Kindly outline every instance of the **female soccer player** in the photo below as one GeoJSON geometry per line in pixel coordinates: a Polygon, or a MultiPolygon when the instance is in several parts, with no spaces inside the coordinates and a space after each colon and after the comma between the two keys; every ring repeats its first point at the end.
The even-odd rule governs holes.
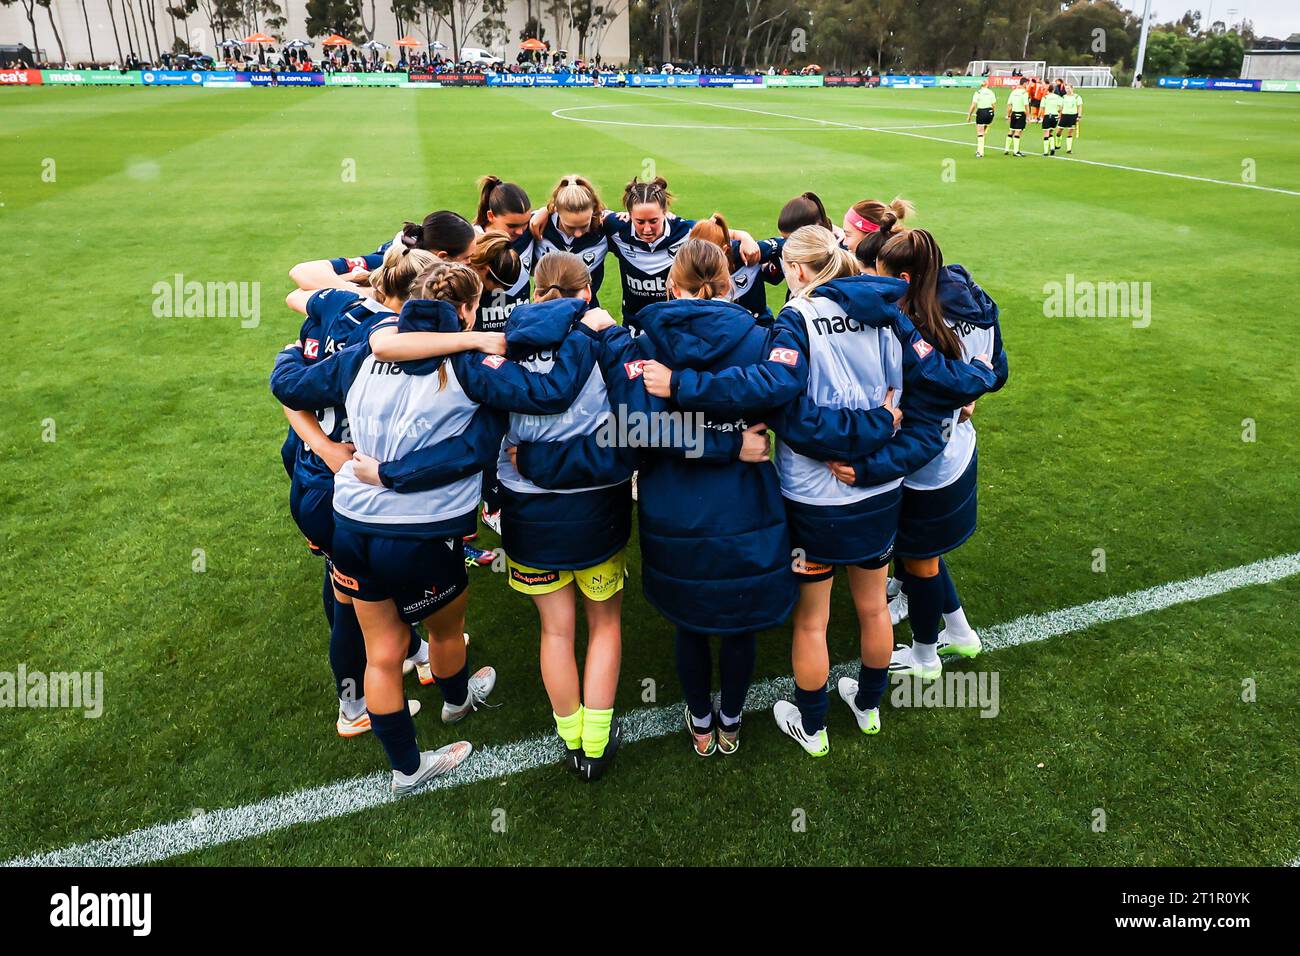
{"type": "MultiPolygon", "coordinates": [[[[622,307],[623,324],[637,333],[643,330],[638,315],[645,306],[666,297],[666,281],[676,252],[688,240],[695,221],[669,215],[672,198],[665,179],[658,177],[648,182],[633,178],[625,188],[623,197],[626,217],[610,212],[601,223],[611,251],[619,261],[623,292],[622,307]]],[[[730,236],[740,242],[740,255],[746,263],[756,262],[760,255],[757,245],[748,233],[736,230],[730,236]]]]}
{"type": "MultiPolygon", "coordinates": [[[[895,442],[872,457],[870,464],[832,466],[839,477],[859,483],[904,478],[896,548],[908,604],[913,644],[894,653],[890,671],[930,679],[941,675],[938,641],[940,618],[946,623],[943,653],[972,657],[980,652],[979,637],[969,626],[943,556],[965,542],[976,529],[977,458],[974,426],[970,422],[970,402],[947,408],[939,435],[913,442],[910,421],[895,442]]],[[[1001,338],[997,307],[960,266],[944,268],[941,251],[929,232],[913,229],[890,240],[879,255],[879,272],[907,282],[907,292],[899,302],[927,343],[945,357],[961,362],[982,363],[990,355],[993,375],[987,391],[1000,390],[1008,376],[1007,361],[1001,338]]]]}
{"type": "MultiPolygon", "coordinates": [[[[825,725],[829,663],[826,641],[831,583],[836,565],[846,565],[859,619],[863,661],[883,692],[893,637],[885,604],[885,574],[895,534],[901,478],[861,489],[839,483],[825,462],[851,449],[878,449],[889,441],[899,421],[898,392],[906,403],[913,392],[944,397],[982,393],[992,378],[943,361],[892,305],[907,288],[900,280],[863,276],[829,231],[812,225],[796,231],[787,241],[782,257],[794,295],[776,322],[795,344],[795,363],[806,358],[810,370],[796,400],[775,416],[780,437],[777,460],[801,592],[795,611],[792,656],[796,682],[796,705],[780,701],[773,710],[779,726],[814,757],[830,750],[825,725]]],[[[727,407],[726,402],[758,401],[774,387],[798,378],[775,365],[757,372],[747,369],[683,378],[673,393],[685,409],[727,407]]],[[[879,730],[878,697],[857,716],[860,728],[868,734],[879,730]]]]}
{"type": "MultiPolygon", "coordinates": [[[[789,543],[776,475],[770,459],[762,405],[735,414],[730,396],[726,414],[687,417],[668,398],[681,388],[690,392],[695,375],[742,365],[770,364],[793,372],[792,382],[765,394],[773,406],[786,402],[800,390],[799,357],[783,334],[762,328],[746,310],[725,298],[731,285],[726,258],[715,244],[690,239],[679,249],[667,281],[670,301],[648,304],[643,313],[645,332],[633,338],[625,327],[599,322],[594,334],[602,346],[600,360],[613,406],[621,412],[616,433],[633,437],[636,422],[659,422],[659,443],[633,442],[631,458],[640,462],[639,520],[644,591],[648,601],[676,627],[676,663],[687,702],[684,718],[696,755],[731,754],[739,748],[741,717],[756,658],[756,632],[783,622],[794,602],[794,584],[789,571],[789,543]],[[711,635],[718,636],[721,701],[716,715],[711,702],[711,635]]],[[[526,442],[516,448],[519,473],[553,487],[591,482],[594,469],[582,467],[581,449],[526,442]]],[[[592,458],[602,443],[582,440],[592,458]]]]}
{"type": "Polygon", "coordinates": [[[498,176],[486,175],[479,180],[480,195],[474,223],[480,230],[498,232],[512,240],[520,238],[527,230],[531,217],[531,204],[527,194],[518,184],[503,182],[498,176]]]}
{"type": "Polygon", "coordinates": [[[967,116],[967,123],[974,117],[977,127],[977,158],[983,158],[986,131],[989,125],[993,123],[995,109],[997,104],[996,95],[990,87],[986,78],[973,95],[971,104],[967,116]]]}
{"type": "Polygon", "coordinates": [[[759,242],[760,260],[753,264],[747,264],[741,259],[738,241],[730,239],[730,231],[722,214],[715,212],[710,218],[697,222],[690,232],[690,237],[714,243],[723,251],[731,271],[732,287],[729,298],[747,309],[763,326],[770,326],[774,320],[766,299],[766,287],[759,272],[769,263],[778,262],[784,239],[774,238],[759,242]]]}
{"type": "MultiPolygon", "coordinates": [[[[324,602],[331,629],[330,659],[340,703],[335,731],[342,737],[357,736],[371,729],[362,690],[366,661],[361,630],[350,598],[336,591],[330,578],[334,520],[333,500],[334,476],[354,453],[345,407],[340,404],[308,411],[284,410],[299,440],[290,494],[290,511],[314,552],[326,557],[324,602]]],[[[312,364],[366,338],[375,323],[394,317],[408,297],[418,274],[438,260],[433,254],[413,247],[400,236],[386,251],[382,264],[366,276],[373,298],[339,289],[325,289],[309,293],[299,289],[289,293],[286,303],[307,316],[299,335],[305,364],[312,364]]],[[[480,349],[496,354],[505,350],[503,344],[473,332],[449,338],[445,345],[450,352],[463,348],[480,349]]],[[[412,627],[407,664],[418,670],[423,682],[432,683],[427,646],[412,627]]],[[[418,711],[419,701],[409,701],[412,715],[418,711]]]]}
{"type": "MultiPolygon", "coordinates": [[[[414,241],[416,247],[433,253],[439,257],[453,261],[463,261],[468,255],[476,235],[473,226],[459,214],[448,210],[440,210],[429,214],[421,223],[405,223],[401,234],[414,241]]],[[[327,288],[342,288],[357,291],[356,282],[364,282],[364,273],[380,265],[384,254],[391,245],[391,240],[380,245],[375,252],[359,256],[307,261],[294,266],[290,271],[290,277],[299,289],[312,290],[327,288]]]]}
{"type": "MultiPolygon", "coordinates": [[[[872,199],[863,200],[856,203],[845,212],[843,223],[843,238],[841,245],[851,252],[855,252],[859,244],[863,239],[879,230],[884,219],[887,215],[891,217],[893,222],[901,222],[915,213],[914,207],[910,202],[900,197],[896,197],[888,204],[872,199]]],[[[874,265],[874,256],[871,261],[874,265]]]]}
{"type": "Polygon", "coordinates": [[[537,211],[533,217],[531,230],[535,240],[535,262],[556,250],[577,254],[590,275],[591,307],[598,307],[598,293],[603,282],[605,258],[609,250],[602,224],[608,214],[593,184],[579,174],[569,174],[562,177],[554,189],[545,209],[537,211]]]}
{"type": "MultiPolygon", "coordinates": [[[[544,258],[537,269],[537,303],[518,307],[506,329],[508,352],[526,368],[562,382],[565,395],[572,389],[575,399],[557,414],[538,415],[531,406],[514,406],[514,396],[493,391],[494,375],[479,383],[471,376],[467,389],[486,403],[512,412],[506,441],[494,466],[502,484],[502,531],[511,588],[532,597],[541,618],[541,669],[557,728],[568,752],[568,765],[588,781],[599,779],[607,770],[618,747],[619,731],[612,714],[620,660],[620,613],[625,564],[624,549],[630,533],[630,470],[613,447],[604,448],[598,466],[617,471],[613,479],[555,493],[521,476],[506,449],[522,441],[548,443],[594,434],[612,412],[601,373],[596,367],[596,345],[589,337],[570,331],[588,309],[590,278],[581,260],[571,253],[556,252],[544,258]],[[580,682],[575,650],[577,591],[583,595],[589,631],[585,682],[580,682]]],[[[380,357],[418,357],[424,340],[435,345],[438,337],[405,334],[375,340],[380,357]]]]}

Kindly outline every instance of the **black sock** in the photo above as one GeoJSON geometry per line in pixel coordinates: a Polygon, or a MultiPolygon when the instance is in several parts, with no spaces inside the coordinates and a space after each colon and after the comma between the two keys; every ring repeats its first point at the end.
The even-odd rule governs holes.
{"type": "Polygon", "coordinates": [[[828,694],[825,684],[813,690],[807,690],[796,685],[795,692],[795,702],[800,711],[804,732],[810,735],[816,734],[825,727],[828,704],[828,694]]]}
{"type": "Polygon", "coordinates": [[[934,645],[937,641],[942,606],[944,598],[944,588],[940,576],[936,576],[927,578],[913,576],[909,578],[909,587],[908,620],[915,642],[934,645]]]}
{"type": "Polygon", "coordinates": [[[419,768],[420,756],[416,739],[414,723],[404,699],[402,708],[397,712],[386,714],[378,714],[370,712],[372,731],[385,750],[392,768],[408,775],[412,774],[419,768]]]}
{"type": "Polygon", "coordinates": [[[329,649],[329,659],[336,683],[336,690],[340,700],[359,701],[364,695],[364,682],[367,660],[363,635],[356,614],[354,604],[336,602],[329,649]]]}
{"type": "Polygon", "coordinates": [[[414,625],[411,625],[410,630],[411,633],[407,656],[408,658],[412,657],[419,651],[422,638],[414,625]]]}
{"type": "Polygon", "coordinates": [[[879,707],[883,694],[888,682],[888,667],[880,668],[870,668],[860,663],[858,680],[860,688],[855,696],[855,706],[860,710],[867,710],[879,707]]]}
{"type": "MultiPolygon", "coordinates": [[[[742,712],[753,674],[757,655],[757,635],[753,633],[723,636],[720,641],[719,658],[720,682],[720,713],[738,718],[742,712]]],[[[727,729],[733,729],[731,724],[727,729]]]]}
{"type": "Polygon", "coordinates": [[[453,707],[462,707],[468,698],[469,667],[467,658],[465,663],[460,670],[454,675],[446,677],[435,673],[437,680],[437,685],[446,703],[453,707]]]}
{"type": "Polygon", "coordinates": [[[329,571],[329,565],[327,561],[325,569],[324,580],[322,592],[322,599],[324,612],[328,623],[333,626],[334,611],[336,604],[332,580],[329,571]]]}
{"type": "Polygon", "coordinates": [[[943,596],[941,608],[943,614],[952,614],[961,608],[961,602],[948,568],[941,557],[939,564],[939,576],[943,585],[943,596]]]}
{"type": "Polygon", "coordinates": [[[675,660],[685,699],[692,716],[700,720],[711,718],[712,708],[710,695],[712,659],[708,635],[683,629],[678,627],[675,636],[675,660]]]}

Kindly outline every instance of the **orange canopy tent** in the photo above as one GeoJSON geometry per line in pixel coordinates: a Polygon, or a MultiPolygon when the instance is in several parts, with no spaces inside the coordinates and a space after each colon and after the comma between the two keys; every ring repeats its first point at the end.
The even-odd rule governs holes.
{"type": "Polygon", "coordinates": [[[350,40],[337,34],[333,34],[321,41],[323,46],[334,46],[353,45],[350,40]]]}
{"type": "Polygon", "coordinates": [[[395,42],[395,46],[402,47],[417,48],[424,45],[421,41],[409,36],[400,39],[395,42]]]}
{"type": "Polygon", "coordinates": [[[528,38],[520,44],[520,49],[524,51],[535,52],[546,51],[546,44],[535,38],[528,38]]]}
{"type": "Polygon", "coordinates": [[[241,41],[245,44],[266,44],[275,43],[276,41],[273,37],[259,32],[252,35],[241,41]]]}

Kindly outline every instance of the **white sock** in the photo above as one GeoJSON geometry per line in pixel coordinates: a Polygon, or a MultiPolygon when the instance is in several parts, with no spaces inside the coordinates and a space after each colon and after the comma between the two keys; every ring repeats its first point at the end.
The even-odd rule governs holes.
{"type": "Polygon", "coordinates": [[[733,726],[740,722],[742,716],[738,715],[733,717],[724,713],[719,710],[719,716],[722,723],[729,726],[733,726]]]}
{"type": "Polygon", "coordinates": [[[975,633],[967,621],[963,608],[959,607],[955,612],[942,614],[945,625],[945,629],[950,637],[972,637],[975,633]]]}
{"type": "Polygon", "coordinates": [[[417,664],[425,664],[429,662],[429,647],[427,641],[421,639],[419,649],[412,658],[417,664]]]}
{"type": "Polygon", "coordinates": [[[349,720],[354,720],[361,716],[366,710],[366,702],[364,696],[356,701],[351,701],[340,698],[340,704],[345,718],[349,720]]]}
{"type": "Polygon", "coordinates": [[[691,714],[691,722],[693,726],[697,731],[702,732],[711,728],[713,719],[711,714],[703,719],[691,714]]]}
{"type": "Polygon", "coordinates": [[[937,647],[937,643],[922,643],[914,640],[911,646],[914,659],[919,663],[924,664],[933,664],[938,662],[937,647]]]}

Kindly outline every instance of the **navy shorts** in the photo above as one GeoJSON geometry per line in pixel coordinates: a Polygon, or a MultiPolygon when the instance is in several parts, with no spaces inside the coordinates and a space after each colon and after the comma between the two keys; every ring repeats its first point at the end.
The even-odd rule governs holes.
{"type": "Polygon", "coordinates": [[[894,550],[902,495],[901,487],[847,505],[829,506],[812,506],[786,499],[786,513],[792,547],[805,570],[795,572],[800,581],[818,580],[825,571],[813,571],[814,566],[855,565],[869,569],[882,566],[888,562],[894,550]]]}
{"type": "Polygon", "coordinates": [[[322,487],[305,486],[296,481],[291,484],[290,497],[291,514],[313,554],[327,556],[332,553],[335,526],[332,499],[333,485],[322,487]]]}
{"type": "Polygon", "coordinates": [[[343,525],[335,530],[332,576],[338,590],[356,599],[372,602],[392,600],[407,624],[422,621],[458,597],[469,586],[462,539],[458,536],[444,538],[388,537],[360,532],[343,525]]]}
{"type": "Polygon", "coordinates": [[[976,528],[977,510],[977,470],[978,452],[976,452],[967,468],[955,482],[942,488],[930,490],[904,489],[901,511],[899,516],[896,552],[901,557],[930,558],[945,554],[957,548],[973,535],[976,528]]]}

